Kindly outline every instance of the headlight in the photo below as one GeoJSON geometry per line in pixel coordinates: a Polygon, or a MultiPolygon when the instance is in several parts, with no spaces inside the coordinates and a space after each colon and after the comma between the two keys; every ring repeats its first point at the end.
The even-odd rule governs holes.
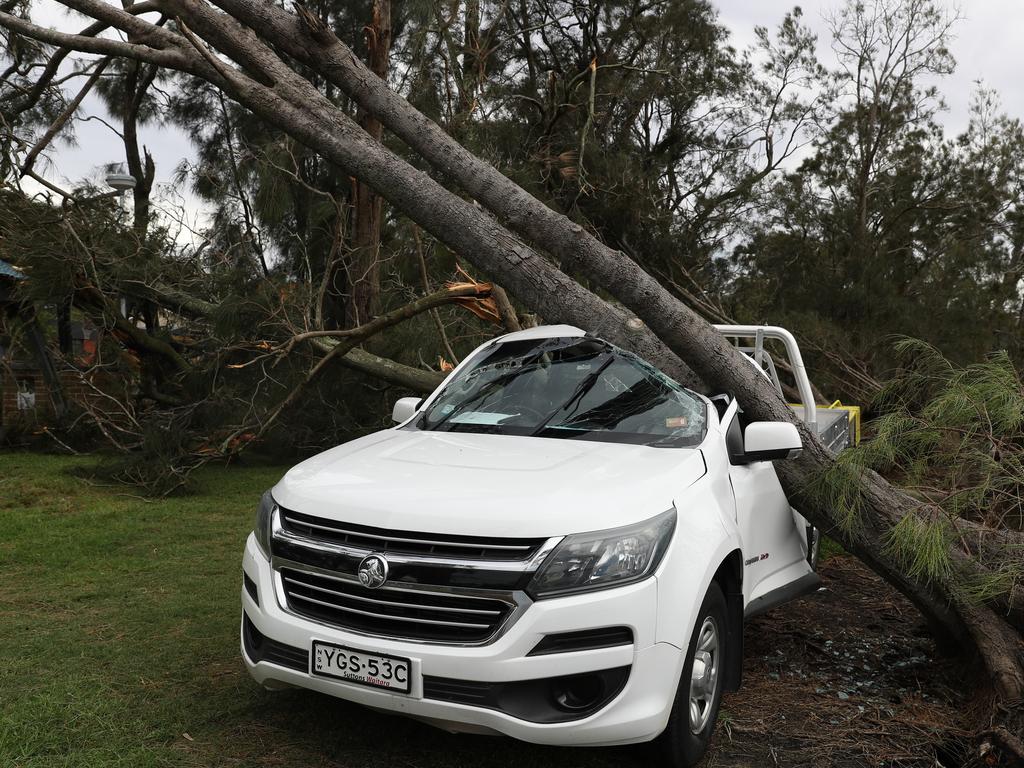
{"type": "Polygon", "coordinates": [[[673,508],[647,521],[619,528],[567,536],[546,560],[530,582],[527,591],[536,599],[540,599],[617,586],[642,580],[653,573],[667,548],[675,527],[677,511],[673,508]]]}
{"type": "Polygon", "coordinates": [[[253,530],[256,540],[266,557],[270,559],[270,548],[269,544],[271,523],[272,515],[276,505],[269,489],[262,496],[257,509],[254,524],[253,530]]]}

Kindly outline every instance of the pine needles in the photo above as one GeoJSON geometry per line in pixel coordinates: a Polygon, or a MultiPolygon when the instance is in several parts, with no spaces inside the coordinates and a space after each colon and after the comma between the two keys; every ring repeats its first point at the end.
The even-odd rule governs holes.
{"type": "Polygon", "coordinates": [[[953,572],[950,550],[953,534],[952,527],[948,521],[939,517],[932,520],[924,520],[912,514],[907,514],[889,531],[886,543],[886,551],[903,565],[908,575],[921,581],[943,583],[947,581],[953,572]]]}
{"type": "Polygon", "coordinates": [[[934,347],[914,339],[901,339],[895,346],[903,364],[878,395],[874,407],[884,413],[873,423],[875,437],[854,451],[858,463],[894,477],[919,496],[954,517],[961,517],[995,528],[1024,528],[1024,385],[1006,352],[996,352],[983,362],[961,367],[951,364],[934,347]]]}
{"type": "Polygon", "coordinates": [[[901,339],[894,345],[902,365],[881,390],[872,407],[880,414],[870,425],[873,436],[859,446],[842,453],[832,467],[814,483],[813,493],[836,510],[839,527],[854,539],[860,532],[864,502],[857,487],[865,471],[874,470],[899,483],[922,504],[918,510],[902,517],[886,534],[885,551],[902,565],[910,577],[926,582],[953,583],[968,598],[983,603],[1009,594],[1024,578],[1024,552],[996,552],[994,557],[984,557],[985,567],[970,577],[958,574],[953,559],[953,548],[959,541],[968,552],[978,546],[964,539],[964,520],[982,535],[1024,529],[1024,384],[1006,352],[994,353],[982,362],[962,367],[953,364],[930,345],[914,339],[901,339]]]}

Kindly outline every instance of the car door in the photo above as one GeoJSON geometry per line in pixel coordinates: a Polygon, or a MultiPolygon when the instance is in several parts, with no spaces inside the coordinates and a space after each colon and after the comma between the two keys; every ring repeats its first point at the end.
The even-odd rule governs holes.
{"type": "Polygon", "coordinates": [[[735,497],[736,519],[743,544],[744,569],[743,578],[745,599],[749,602],[804,575],[807,569],[801,538],[794,521],[794,515],[771,461],[745,462],[743,449],[746,418],[734,399],[722,415],[723,434],[729,459],[729,475],[735,497]]]}

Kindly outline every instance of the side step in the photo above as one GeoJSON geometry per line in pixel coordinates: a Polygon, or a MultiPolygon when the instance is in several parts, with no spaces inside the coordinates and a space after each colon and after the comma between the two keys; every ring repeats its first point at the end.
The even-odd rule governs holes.
{"type": "Polygon", "coordinates": [[[818,575],[812,572],[807,574],[792,582],[769,592],[751,601],[747,606],[744,612],[744,620],[758,616],[780,605],[815,591],[819,588],[822,582],[818,575]]]}

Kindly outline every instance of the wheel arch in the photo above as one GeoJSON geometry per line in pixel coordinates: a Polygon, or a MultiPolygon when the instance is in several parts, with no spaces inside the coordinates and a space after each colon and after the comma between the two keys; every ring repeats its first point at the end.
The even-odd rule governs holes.
{"type": "Polygon", "coordinates": [[[726,600],[728,621],[725,664],[723,682],[724,690],[735,691],[739,689],[742,679],[744,618],[743,575],[743,559],[740,549],[733,549],[718,566],[712,579],[721,588],[726,600]]]}

